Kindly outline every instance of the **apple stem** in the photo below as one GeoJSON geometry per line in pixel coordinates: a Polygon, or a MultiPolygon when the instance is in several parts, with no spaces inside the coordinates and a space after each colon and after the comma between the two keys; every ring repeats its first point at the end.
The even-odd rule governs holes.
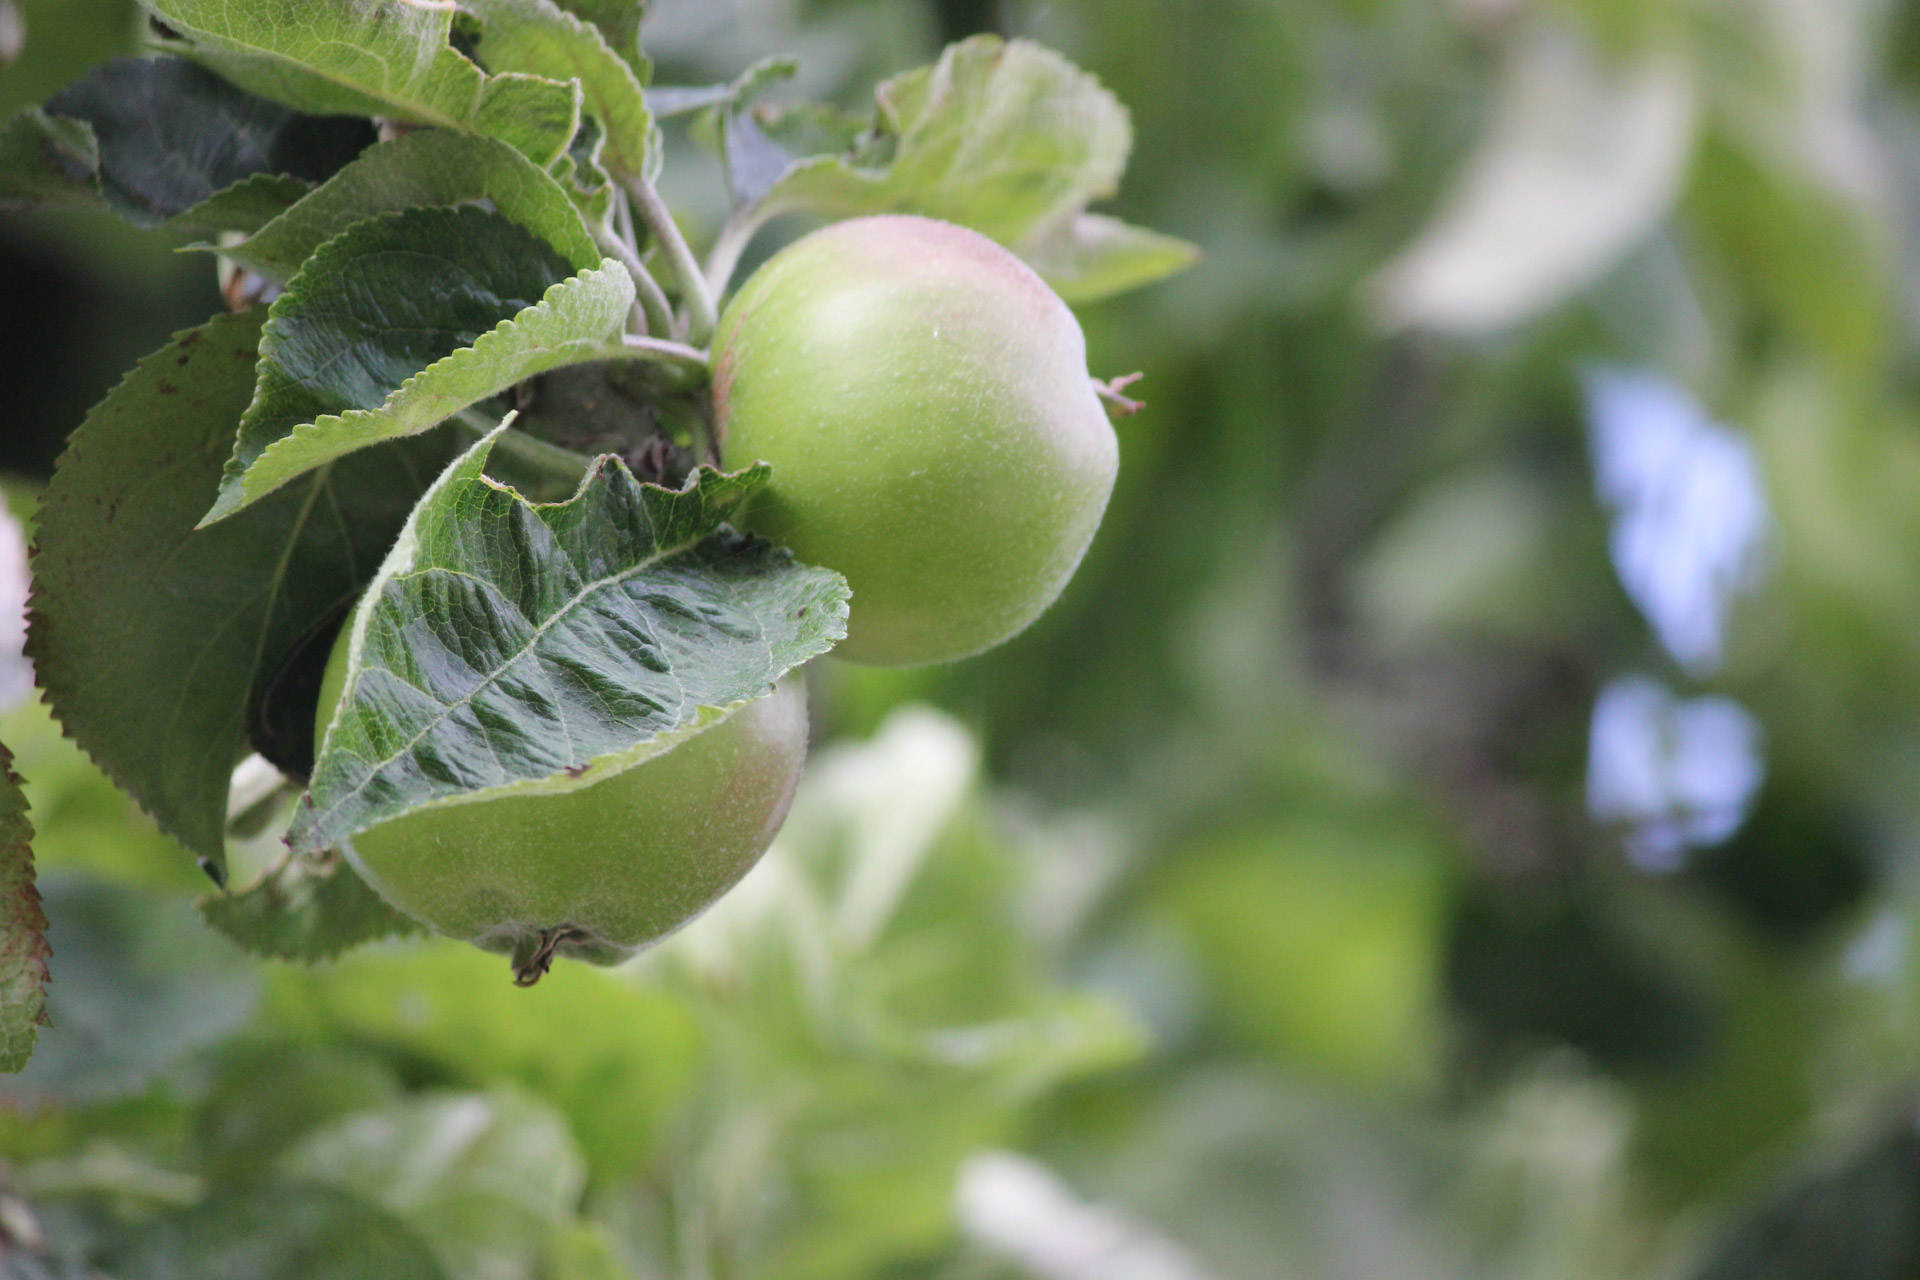
{"type": "Polygon", "coordinates": [[[1110,415],[1116,417],[1130,417],[1145,408],[1145,402],[1132,399],[1122,394],[1125,389],[1140,381],[1145,375],[1141,372],[1135,372],[1108,380],[1092,379],[1095,392],[1105,404],[1110,415]]]}
{"type": "Polygon", "coordinates": [[[522,937],[515,945],[511,960],[516,987],[532,987],[550,970],[559,946],[566,942],[582,936],[581,932],[571,926],[561,926],[553,929],[542,929],[535,935],[522,937]]]}

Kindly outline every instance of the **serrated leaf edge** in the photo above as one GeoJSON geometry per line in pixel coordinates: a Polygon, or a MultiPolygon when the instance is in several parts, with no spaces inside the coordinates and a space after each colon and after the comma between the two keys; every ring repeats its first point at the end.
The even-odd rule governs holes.
{"type": "MultiPolygon", "coordinates": [[[[6,914],[17,917],[14,923],[28,935],[19,958],[30,990],[25,1003],[27,1041],[17,1061],[7,1058],[0,1048],[0,1072],[18,1072],[26,1067],[37,1044],[37,1028],[52,1026],[47,1006],[47,986],[51,979],[48,961],[54,952],[46,935],[49,925],[38,890],[32,847],[35,833],[22,789],[22,778],[12,769],[13,757],[4,745],[0,743],[0,784],[11,789],[21,800],[18,816],[19,852],[25,862],[23,882],[18,892],[18,900],[6,914]]],[[[13,939],[5,939],[5,951],[13,952],[13,939]]]]}
{"type": "MultiPolygon", "coordinates": [[[[573,496],[557,504],[532,504],[510,487],[484,475],[482,470],[495,442],[509,428],[515,415],[510,412],[502,423],[447,468],[422,497],[385,561],[367,588],[350,619],[348,675],[317,754],[315,773],[359,681],[366,634],[374,607],[385,587],[411,562],[418,549],[418,516],[443,489],[458,481],[477,481],[531,506],[562,506],[580,500],[608,466],[625,466],[610,454],[597,458],[573,496]]],[[[666,753],[679,743],[723,721],[755,699],[744,699],[718,707],[701,707],[686,725],[658,734],[626,750],[596,757],[583,769],[432,799],[403,811],[411,813],[515,795],[558,795],[579,791],[666,753]]],[[[678,492],[651,483],[642,487],[684,494],[696,490],[708,475],[738,482],[745,496],[764,485],[773,471],[768,464],[758,463],[739,472],[723,473],[704,466],[695,469],[678,492]]],[[[319,821],[310,790],[303,794],[287,838],[295,853],[318,853],[306,833],[319,821]]],[[[612,576],[587,585],[581,594],[638,572],[713,535],[711,530],[692,540],[658,548],[654,554],[612,576]]],[[[828,638],[836,642],[845,638],[849,610],[845,597],[836,601],[828,638]]],[[[350,848],[351,831],[341,838],[350,848]]],[[[791,666],[775,674],[777,681],[791,666]]]]}
{"type": "MultiPolygon", "coordinates": [[[[69,741],[109,779],[122,794],[131,797],[158,827],[222,884],[225,877],[224,861],[197,850],[164,812],[128,782],[120,770],[89,747],[68,725],[57,690],[43,682],[39,687],[42,699],[52,712],[63,738],[69,741]]],[[[94,414],[140,375],[150,365],[174,356],[182,340],[189,335],[248,314],[217,315],[205,323],[173,332],[167,343],[140,360],[91,408],[81,422],[83,428],[94,414]]],[[[31,579],[27,610],[28,630],[24,654],[34,662],[36,672],[44,673],[47,669],[44,641],[48,625],[42,605],[46,595],[36,574],[31,579]]],[[[77,427],[54,466],[56,478],[76,447],[79,432],[77,427]]],[[[37,535],[29,559],[37,560],[42,548],[37,535]]],[[[325,476],[316,476],[315,484],[325,484],[325,476]]]]}
{"type": "MultiPolygon", "coordinates": [[[[275,478],[269,470],[263,486],[250,483],[271,460],[331,435],[377,430],[379,420],[403,415],[411,399],[431,394],[420,389],[469,366],[484,366],[523,327],[554,313],[571,295],[610,281],[618,301],[610,340],[574,339],[548,349],[556,353],[577,353],[577,358],[558,359],[531,372],[544,372],[568,365],[620,358],[626,353],[619,337],[635,297],[632,279],[618,261],[603,258],[599,267],[586,270],[548,287],[539,301],[500,322],[470,345],[447,355],[408,378],[377,408],[327,415],[300,425],[268,446],[239,474],[224,477],[217,501],[196,527],[202,529],[242,510],[317,467],[359,449],[431,430],[452,415],[504,389],[513,382],[449,407],[445,413],[402,430],[370,436],[275,478]]],[[[529,349],[542,350],[537,342],[529,349]]]]}

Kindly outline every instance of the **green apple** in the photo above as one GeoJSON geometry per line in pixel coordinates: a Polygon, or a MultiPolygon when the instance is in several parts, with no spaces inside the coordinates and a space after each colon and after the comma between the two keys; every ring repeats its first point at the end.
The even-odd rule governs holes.
{"type": "MultiPolygon", "coordinates": [[[[517,981],[537,981],[557,953],[607,965],[623,959],[696,917],[736,883],[762,856],[784,820],[804,762],[808,733],[804,687],[797,672],[761,697],[662,754],[578,791],[548,795],[507,795],[416,810],[359,833],[343,846],[353,866],[391,905],[442,932],[512,956],[517,981]]],[[[345,632],[332,651],[319,701],[316,751],[344,689],[349,647],[345,632]]]]}
{"type": "Polygon", "coordinates": [[[849,633],[835,656],[886,666],[957,660],[1008,640],[1043,612],[1072,577],[1103,515],[1118,469],[1118,443],[1086,367],[1085,339],[1071,311],[1031,269],[998,244],[966,228],[921,217],[881,216],[838,222],[781,250],[745,284],[723,314],[712,353],[714,422],[727,464],[772,463],[772,480],[744,518],[751,528],[788,546],[800,560],[841,571],[853,589],[849,633]]]}

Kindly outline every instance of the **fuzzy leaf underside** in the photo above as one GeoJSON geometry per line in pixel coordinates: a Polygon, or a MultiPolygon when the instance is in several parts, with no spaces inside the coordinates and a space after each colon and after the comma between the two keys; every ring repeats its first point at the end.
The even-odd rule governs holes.
{"type": "Polygon", "coordinates": [[[906,212],[955,222],[987,235],[1021,255],[1070,302],[1093,301],[1171,275],[1193,262],[1198,250],[1182,241],[1085,212],[1088,204],[1115,194],[1132,146],[1131,124],[1126,109],[1095,78],[1052,51],[1028,41],[979,36],[951,45],[936,64],[901,74],[877,87],[875,128],[844,153],[809,156],[772,173],[791,146],[762,131],[750,112],[730,117],[726,145],[729,173],[737,194],[759,201],[753,214],[760,221],[791,212],[835,218],[906,212]]]}
{"type": "Polygon", "coordinates": [[[554,179],[511,147],[495,139],[469,136],[438,130],[420,130],[376,145],[244,242],[221,250],[243,266],[275,281],[286,282],[321,245],[363,219],[416,206],[447,206],[487,200],[500,214],[541,238],[578,270],[599,266],[601,256],[571,199],[554,179]]]}
{"type": "Polygon", "coordinates": [[[1143,286],[1175,274],[1192,265],[1199,255],[1197,248],[1186,241],[1102,215],[1082,213],[1019,247],[1018,252],[1067,303],[1077,305],[1099,301],[1143,286]]]}
{"type": "Polygon", "coordinates": [[[702,467],[679,492],[638,483],[617,458],[600,458],[573,499],[539,507],[481,474],[496,432],[449,467],[419,506],[354,617],[347,684],[288,838],[296,852],[316,852],[403,812],[504,790],[556,792],[584,787],[642,761],[769,690],[782,673],[828,650],[845,632],[847,589],[839,575],[795,563],[787,553],[721,524],[769,475],[765,466],[727,476],[702,467]]]}
{"type": "Polygon", "coordinates": [[[1050,50],[1027,41],[978,36],[950,46],[935,65],[902,73],[876,89],[878,140],[851,156],[820,156],[800,162],[766,195],[762,210],[848,216],[888,212],[917,213],[966,225],[1010,246],[1116,192],[1132,144],[1131,126],[1125,109],[1097,80],[1050,50]]]}
{"type": "Polygon", "coordinates": [[[594,25],[610,48],[627,62],[643,86],[651,77],[651,64],[644,55],[639,33],[646,5],[640,0],[557,0],[560,8],[594,25]]]}
{"type": "Polygon", "coordinates": [[[485,26],[478,53],[486,65],[497,70],[532,74],[555,80],[577,79],[583,88],[585,108],[601,122],[606,134],[606,157],[618,171],[633,176],[647,172],[654,127],[642,87],[646,73],[644,65],[637,68],[611,48],[599,28],[550,0],[467,0],[465,7],[479,15],[485,26]]]}
{"type": "Polygon", "coordinates": [[[620,338],[633,298],[631,278],[612,261],[579,275],[549,244],[495,212],[463,206],[404,210],[361,221],[322,246],[299,271],[273,306],[263,333],[254,398],[245,415],[208,523],[224,519],[319,465],[381,441],[425,431],[451,414],[540,371],[621,354],[620,338]]]}
{"type": "Polygon", "coordinates": [[[216,496],[223,463],[254,385],[253,364],[263,312],[215,318],[142,361],[77,429],[44,495],[39,521],[29,648],[49,701],[71,736],[218,879],[223,876],[229,776],[246,740],[250,703],[305,641],[352,602],[373,574],[411,507],[452,453],[443,439],[425,437],[361,453],[305,477],[219,527],[197,532],[194,524],[216,496]]]}
{"type": "Polygon", "coordinates": [[[509,74],[488,75],[448,44],[455,5],[381,0],[182,0],[145,0],[146,6],[183,39],[190,55],[248,91],[310,113],[372,116],[500,138],[544,168],[559,158],[579,126],[580,99],[577,87],[536,76],[509,74]]]}
{"type": "Polygon", "coordinates": [[[24,1068],[33,1052],[39,1029],[47,1020],[45,1007],[50,949],[46,937],[48,924],[37,889],[31,841],[33,833],[19,779],[12,771],[12,755],[0,744],[0,1072],[17,1072],[24,1068]]]}
{"type": "Polygon", "coordinates": [[[427,931],[420,923],[392,908],[361,880],[343,858],[317,865],[316,860],[288,857],[246,889],[232,894],[210,894],[199,902],[205,921],[248,952],[269,958],[310,963],[332,959],[359,944],[390,937],[420,935],[427,931]]]}

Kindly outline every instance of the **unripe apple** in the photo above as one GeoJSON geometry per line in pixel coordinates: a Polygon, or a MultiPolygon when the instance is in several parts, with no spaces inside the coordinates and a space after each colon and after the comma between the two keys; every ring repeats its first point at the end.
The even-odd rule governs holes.
{"type": "MultiPolygon", "coordinates": [[[[762,697],[658,756],[575,792],[547,795],[507,795],[416,810],[360,832],[344,845],[353,866],[388,903],[443,933],[513,957],[516,978],[524,984],[537,980],[556,954],[611,965],[695,918],[737,882],[764,853],[784,820],[805,759],[808,733],[804,687],[796,672],[762,697]]],[[[315,752],[344,689],[349,640],[344,632],[331,654],[320,697],[315,752]]]]}
{"type": "Polygon", "coordinates": [[[849,634],[835,655],[873,664],[908,665],[954,660],[996,646],[1025,628],[1055,599],[1074,572],[1102,517],[1118,468],[1117,440],[1088,373],[1083,333],[1070,310],[1030,268],[998,244],[966,228],[920,217],[884,216],[840,221],[778,252],[743,286],[721,319],[712,354],[715,425],[728,466],[772,463],[772,479],[744,518],[749,527],[788,546],[800,560],[842,572],[853,590],[849,634]]]}

